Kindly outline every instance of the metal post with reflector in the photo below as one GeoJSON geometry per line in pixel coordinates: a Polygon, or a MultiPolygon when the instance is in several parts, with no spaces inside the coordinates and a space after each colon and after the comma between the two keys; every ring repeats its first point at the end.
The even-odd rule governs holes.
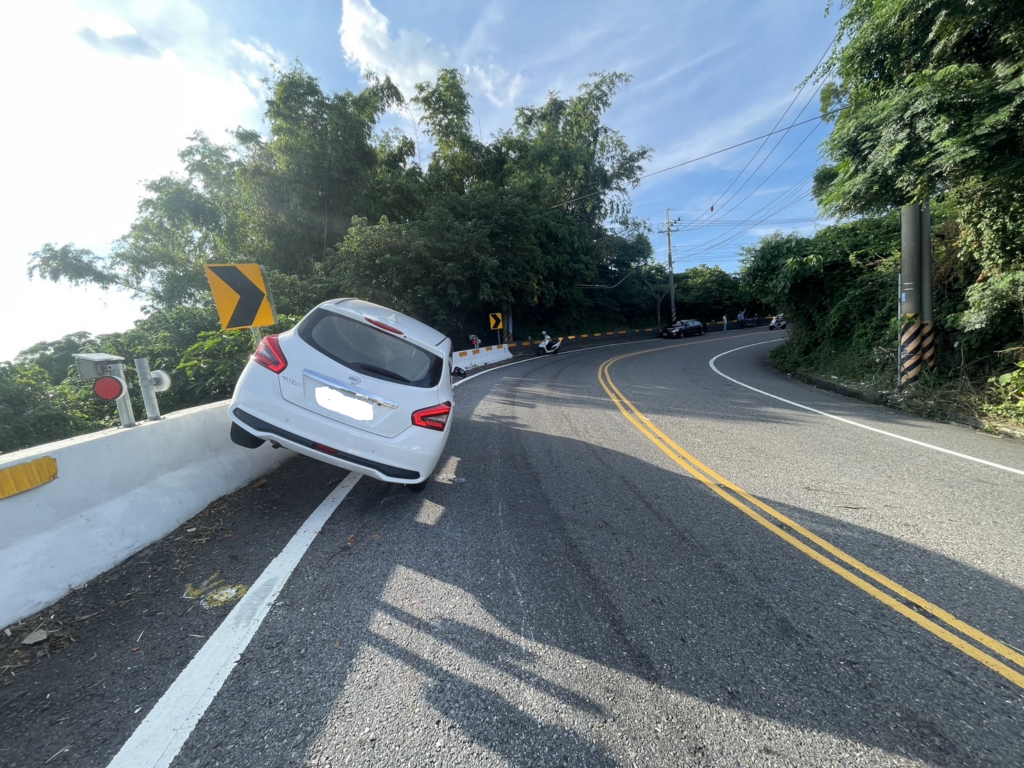
{"type": "Polygon", "coordinates": [[[148,359],[144,358],[135,358],[136,371],[139,378],[140,386],[148,420],[152,421],[161,420],[156,393],[165,391],[170,388],[171,382],[170,376],[162,370],[150,371],[148,359]]]}
{"type": "Polygon", "coordinates": [[[92,379],[94,392],[98,398],[105,400],[113,400],[116,404],[122,427],[131,427],[136,425],[128,391],[123,362],[124,358],[106,353],[79,353],[74,355],[79,375],[84,379],[92,379]]]}

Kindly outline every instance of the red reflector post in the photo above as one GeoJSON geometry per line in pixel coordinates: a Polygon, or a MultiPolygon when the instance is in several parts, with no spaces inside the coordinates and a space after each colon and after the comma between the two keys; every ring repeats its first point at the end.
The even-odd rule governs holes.
{"type": "Polygon", "coordinates": [[[442,431],[445,429],[451,410],[451,403],[447,402],[438,405],[416,411],[412,415],[412,421],[413,425],[435,430],[442,431]]]}
{"type": "Polygon", "coordinates": [[[110,376],[106,376],[95,379],[93,389],[96,396],[101,399],[107,401],[115,400],[125,392],[126,386],[125,382],[118,377],[110,376]]]}
{"type": "Polygon", "coordinates": [[[270,370],[275,373],[281,373],[287,366],[287,361],[281,349],[277,333],[263,338],[257,348],[253,356],[254,361],[258,364],[270,370]]]}

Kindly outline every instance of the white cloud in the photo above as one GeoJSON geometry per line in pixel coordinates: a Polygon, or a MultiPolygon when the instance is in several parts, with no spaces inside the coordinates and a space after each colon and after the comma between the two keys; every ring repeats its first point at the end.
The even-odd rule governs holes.
{"type": "Polygon", "coordinates": [[[450,65],[450,57],[444,46],[433,46],[430,38],[420,33],[401,30],[393,40],[389,33],[390,21],[367,0],[343,0],[341,25],[339,29],[341,44],[346,61],[358,68],[361,73],[373,72],[391,77],[406,97],[414,95],[414,84],[433,79],[439,69],[450,65]]]}
{"type": "Polygon", "coordinates": [[[258,41],[235,42],[213,27],[203,10],[187,0],[141,3],[65,2],[20,5],[8,22],[13,31],[0,53],[4,71],[29,73],[6,80],[6,101],[17,118],[0,122],[0,142],[7,148],[1,206],[5,222],[0,274],[1,301],[10,316],[31,317],[45,306],[45,315],[36,322],[20,322],[0,340],[0,361],[35,342],[78,330],[126,330],[139,312],[138,305],[112,293],[103,309],[94,292],[25,281],[27,255],[47,242],[72,242],[104,254],[115,239],[125,233],[134,218],[143,182],[181,168],[177,155],[193,132],[203,130],[215,141],[225,141],[224,131],[240,125],[259,126],[262,108],[258,79],[280,55],[258,41]]]}
{"type": "Polygon", "coordinates": [[[401,29],[394,38],[390,32],[390,20],[367,0],[343,0],[341,23],[339,29],[341,46],[346,60],[363,74],[373,72],[381,76],[390,76],[406,97],[414,96],[416,83],[433,81],[439,69],[456,66],[467,79],[471,93],[479,92],[497,107],[510,107],[521,91],[525,80],[518,74],[511,74],[493,59],[491,33],[504,19],[499,5],[493,3],[486,6],[467,39],[454,54],[421,32],[401,29]]]}

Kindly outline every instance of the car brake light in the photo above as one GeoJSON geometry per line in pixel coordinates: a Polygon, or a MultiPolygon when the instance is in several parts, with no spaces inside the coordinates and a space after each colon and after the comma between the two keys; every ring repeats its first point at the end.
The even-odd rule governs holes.
{"type": "Polygon", "coordinates": [[[404,332],[400,330],[369,317],[363,318],[369,323],[379,328],[399,336],[405,336],[404,332]]]}
{"type": "Polygon", "coordinates": [[[338,450],[329,446],[319,443],[314,443],[313,448],[318,451],[332,455],[336,455],[340,452],[338,450]]]}
{"type": "Polygon", "coordinates": [[[416,411],[412,415],[412,421],[413,425],[430,429],[441,431],[445,429],[451,410],[451,403],[447,402],[438,405],[416,411]]]}
{"type": "Polygon", "coordinates": [[[253,356],[256,363],[270,370],[275,373],[281,373],[287,366],[287,361],[282,352],[277,333],[263,338],[257,348],[253,356]]]}

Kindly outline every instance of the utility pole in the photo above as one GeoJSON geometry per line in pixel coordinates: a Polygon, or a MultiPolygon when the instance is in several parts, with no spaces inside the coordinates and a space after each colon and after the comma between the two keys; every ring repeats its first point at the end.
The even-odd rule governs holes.
{"type": "Polygon", "coordinates": [[[680,221],[680,217],[674,220],[670,220],[670,209],[666,208],[666,212],[665,233],[667,237],[668,266],[669,274],[670,298],[671,323],[675,323],[677,319],[676,312],[673,259],[672,258],[671,233],[678,230],[673,230],[672,226],[680,221]]]}
{"type": "Polygon", "coordinates": [[[900,367],[900,386],[916,383],[920,375],[922,362],[921,345],[922,338],[921,297],[921,205],[913,204],[901,208],[901,305],[899,359],[900,367]]]}
{"type": "Polygon", "coordinates": [[[904,206],[901,210],[900,336],[899,357],[900,368],[899,385],[908,385],[916,382],[924,368],[935,370],[935,337],[933,321],[933,299],[930,207],[927,203],[904,206]]]}
{"type": "Polygon", "coordinates": [[[920,226],[921,238],[920,246],[921,256],[921,302],[922,324],[922,354],[924,366],[929,370],[934,370],[936,366],[935,353],[935,329],[933,321],[933,272],[930,204],[926,203],[921,206],[921,222],[920,226]]]}

